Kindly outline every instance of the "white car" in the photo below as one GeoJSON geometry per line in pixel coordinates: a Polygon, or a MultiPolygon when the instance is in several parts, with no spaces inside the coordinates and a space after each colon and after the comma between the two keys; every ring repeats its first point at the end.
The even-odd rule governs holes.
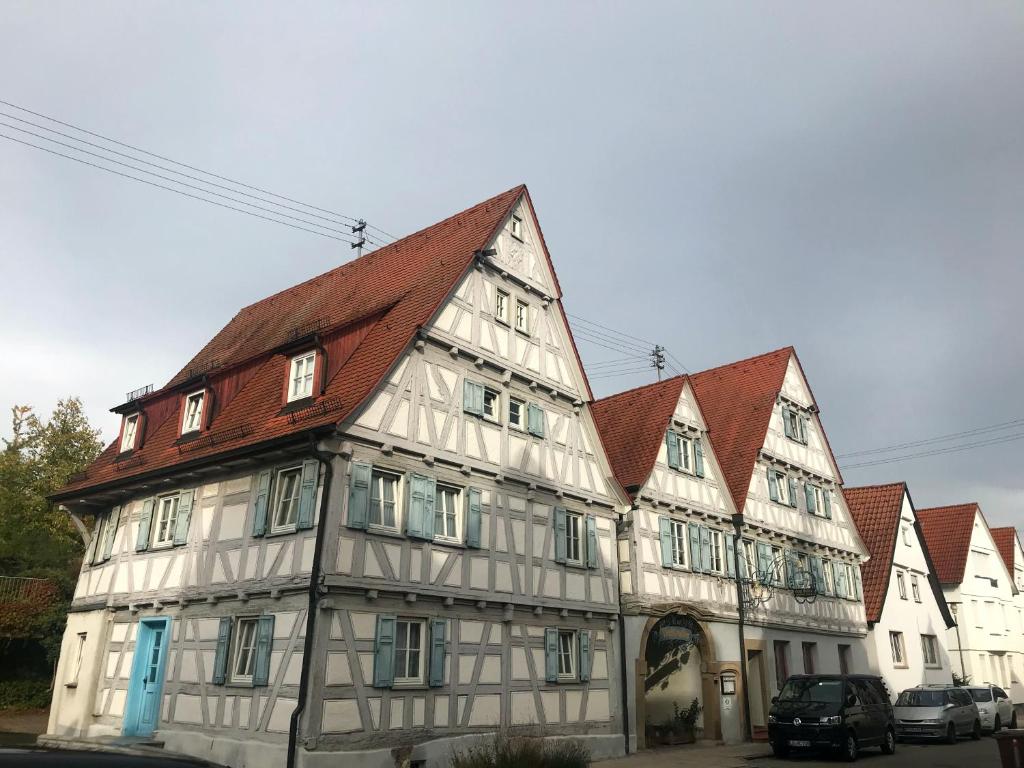
{"type": "Polygon", "coordinates": [[[1017,728],[1017,717],[1013,704],[1005,690],[997,686],[987,683],[980,685],[964,686],[977,704],[981,723],[983,729],[994,732],[1004,727],[1017,728]]]}

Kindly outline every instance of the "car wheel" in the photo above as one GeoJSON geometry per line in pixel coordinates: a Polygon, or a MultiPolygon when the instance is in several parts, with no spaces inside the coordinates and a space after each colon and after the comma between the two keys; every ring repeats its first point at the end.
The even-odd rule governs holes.
{"type": "Polygon", "coordinates": [[[945,742],[949,744],[955,744],[957,740],[956,726],[952,722],[948,724],[945,742]]]}
{"type": "Polygon", "coordinates": [[[857,759],[859,750],[857,740],[855,734],[852,732],[848,732],[844,746],[843,755],[844,760],[848,762],[853,762],[857,759]]]}
{"type": "Polygon", "coordinates": [[[881,748],[883,754],[892,755],[896,750],[896,739],[894,731],[890,728],[886,732],[885,738],[881,748]]]}
{"type": "Polygon", "coordinates": [[[979,720],[976,720],[972,729],[971,738],[974,740],[979,740],[981,737],[981,725],[979,720]]]}
{"type": "Polygon", "coordinates": [[[771,747],[774,756],[780,758],[784,758],[788,756],[789,752],[788,746],[783,743],[778,743],[772,742],[771,747]]]}
{"type": "Polygon", "coordinates": [[[994,720],[993,729],[993,733],[999,732],[1002,728],[1001,720],[999,716],[1000,715],[996,715],[994,720]]]}

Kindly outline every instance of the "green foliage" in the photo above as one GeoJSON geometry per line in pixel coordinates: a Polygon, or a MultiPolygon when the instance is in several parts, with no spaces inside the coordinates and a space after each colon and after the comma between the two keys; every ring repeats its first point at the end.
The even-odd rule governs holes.
{"type": "Polygon", "coordinates": [[[453,754],[450,764],[451,768],[587,768],[590,764],[590,754],[586,747],[578,741],[568,740],[549,741],[532,737],[512,737],[500,735],[490,742],[453,754]]]}
{"type": "Polygon", "coordinates": [[[35,709],[49,706],[51,695],[49,688],[49,680],[12,680],[10,681],[0,681],[0,709],[35,709]]]}
{"type": "Polygon", "coordinates": [[[667,726],[677,732],[688,732],[693,730],[696,723],[697,719],[702,711],[702,707],[698,699],[694,698],[689,706],[684,710],[680,710],[678,702],[673,701],[674,714],[667,726]]]}
{"type": "Polygon", "coordinates": [[[971,683],[971,675],[959,676],[954,670],[952,674],[953,685],[957,687],[969,686],[971,683]]]}

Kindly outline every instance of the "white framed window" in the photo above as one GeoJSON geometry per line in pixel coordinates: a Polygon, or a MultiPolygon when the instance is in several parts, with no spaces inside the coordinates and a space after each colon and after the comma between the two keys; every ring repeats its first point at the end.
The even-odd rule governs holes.
{"type": "Polygon", "coordinates": [[[583,555],[582,534],[583,520],[581,515],[566,511],[566,561],[577,564],[582,564],[583,555]]]}
{"type": "Polygon", "coordinates": [[[903,572],[897,572],[896,577],[899,595],[901,600],[907,600],[907,595],[906,586],[904,574],[903,572]]]}
{"type": "Polygon", "coordinates": [[[369,525],[397,530],[399,523],[398,516],[401,479],[398,474],[374,468],[371,477],[370,495],[368,521],[369,525]]]}
{"type": "Polygon", "coordinates": [[[785,436],[792,440],[804,444],[808,443],[806,425],[807,421],[802,415],[800,411],[790,406],[783,406],[782,411],[785,436]]]}
{"type": "Polygon", "coordinates": [[[275,533],[294,529],[298,513],[302,467],[298,466],[279,470],[276,477],[273,501],[273,514],[271,532],[275,533]]]}
{"type": "Polygon", "coordinates": [[[136,437],[140,417],[138,413],[124,416],[120,448],[120,452],[124,452],[134,449],[136,437]]]}
{"type": "Polygon", "coordinates": [[[921,602],[920,589],[918,576],[915,574],[911,574],[911,587],[913,598],[915,602],[921,602]]]}
{"type": "Polygon", "coordinates": [[[205,396],[205,389],[191,394],[186,397],[181,431],[182,435],[197,431],[201,429],[203,411],[205,396]]]}
{"type": "Polygon", "coordinates": [[[234,646],[232,655],[231,674],[231,682],[251,683],[255,667],[255,651],[258,622],[258,617],[246,617],[237,619],[234,633],[234,646]]]}
{"type": "Polygon", "coordinates": [[[796,491],[796,482],[791,482],[791,478],[784,472],[776,469],[769,469],[769,493],[771,500],[783,505],[789,506],[794,508],[797,506],[796,491]]]}
{"type": "Polygon", "coordinates": [[[894,664],[898,666],[904,666],[906,663],[906,657],[904,641],[904,637],[902,632],[890,631],[889,635],[892,658],[894,664]]]}
{"type": "Polygon", "coordinates": [[[567,630],[559,630],[558,637],[558,676],[559,680],[574,680],[576,676],[575,651],[576,643],[576,632],[567,630]]]}
{"type": "Polygon", "coordinates": [[[459,541],[459,523],[461,514],[461,490],[455,487],[437,484],[436,488],[434,510],[434,537],[455,541],[459,541]]]}
{"type": "Polygon", "coordinates": [[[395,686],[422,684],[424,680],[423,669],[425,634],[425,624],[423,620],[413,619],[397,619],[396,624],[395,651],[394,660],[394,677],[393,681],[395,686]]]}
{"type": "Polygon", "coordinates": [[[520,430],[526,429],[526,402],[520,399],[511,397],[509,398],[508,421],[510,426],[520,430]]]}
{"type": "Polygon", "coordinates": [[[314,374],[316,359],[316,352],[312,351],[292,358],[290,368],[288,398],[289,402],[311,397],[313,393],[314,374]]]}
{"type": "Polygon", "coordinates": [[[156,515],[156,523],[154,527],[152,548],[167,547],[173,545],[174,531],[177,519],[179,503],[179,494],[159,497],[156,515]]]}
{"type": "Polygon", "coordinates": [[[500,393],[496,390],[486,387],[485,386],[483,398],[483,417],[491,421],[499,422],[500,414],[500,393]]]}
{"type": "Polygon", "coordinates": [[[910,531],[910,527],[907,525],[902,525],[901,528],[902,539],[905,546],[911,546],[910,531]]]}
{"type": "Polygon", "coordinates": [[[510,297],[508,292],[496,287],[494,310],[495,319],[507,325],[509,322],[509,307],[510,297]]]}
{"type": "Polygon", "coordinates": [[[743,540],[743,558],[746,564],[745,578],[752,580],[756,579],[758,571],[758,561],[756,551],[756,545],[754,541],[748,540],[743,540]]]}
{"type": "Polygon", "coordinates": [[[687,525],[683,522],[672,520],[670,524],[671,528],[672,556],[672,562],[674,566],[683,567],[687,567],[687,546],[688,542],[687,531],[687,525]]]}
{"type": "Polygon", "coordinates": [[[718,573],[724,573],[724,554],[723,537],[721,531],[711,529],[710,532],[710,546],[711,558],[710,567],[713,572],[718,573]]]}
{"type": "Polygon", "coordinates": [[[921,634],[923,660],[926,666],[939,666],[940,664],[938,653],[937,639],[934,635],[921,634]]]}
{"type": "Polygon", "coordinates": [[[515,324],[516,330],[526,334],[530,334],[529,307],[529,303],[517,298],[515,312],[515,324]]]}
{"type": "Polygon", "coordinates": [[[84,655],[84,650],[87,638],[87,633],[78,633],[77,635],[72,668],[65,684],[69,687],[73,687],[77,686],[78,681],[81,669],[82,660],[84,655]]]}
{"type": "Polygon", "coordinates": [[[515,239],[523,240],[523,218],[515,214],[513,214],[510,221],[510,232],[515,239]]]}
{"type": "Polygon", "coordinates": [[[833,576],[832,562],[829,560],[823,560],[822,566],[825,590],[829,595],[835,595],[835,588],[833,576]]]}

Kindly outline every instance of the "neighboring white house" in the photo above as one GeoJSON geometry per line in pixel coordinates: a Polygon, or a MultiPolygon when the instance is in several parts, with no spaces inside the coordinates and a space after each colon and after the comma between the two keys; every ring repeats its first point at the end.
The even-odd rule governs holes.
{"type": "MultiPolygon", "coordinates": [[[[1015,590],[1014,599],[1019,626],[1024,628],[1024,551],[1017,530],[1012,527],[991,528],[991,533],[1006,567],[1013,576],[1013,582],[1015,590]]],[[[1011,685],[1008,690],[1020,716],[1024,718],[1024,670],[1017,666],[1016,671],[1011,667],[1011,685]]],[[[1024,630],[1018,637],[1018,645],[1016,651],[1018,658],[1024,660],[1024,630]]]]}
{"type": "Polygon", "coordinates": [[[870,560],[862,566],[864,596],[869,632],[869,651],[872,668],[883,676],[894,699],[903,690],[920,684],[952,682],[952,669],[946,643],[946,633],[954,624],[933,567],[909,493],[904,483],[843,489],[849,508],[860,534],[871,554],[870,560]]]}

